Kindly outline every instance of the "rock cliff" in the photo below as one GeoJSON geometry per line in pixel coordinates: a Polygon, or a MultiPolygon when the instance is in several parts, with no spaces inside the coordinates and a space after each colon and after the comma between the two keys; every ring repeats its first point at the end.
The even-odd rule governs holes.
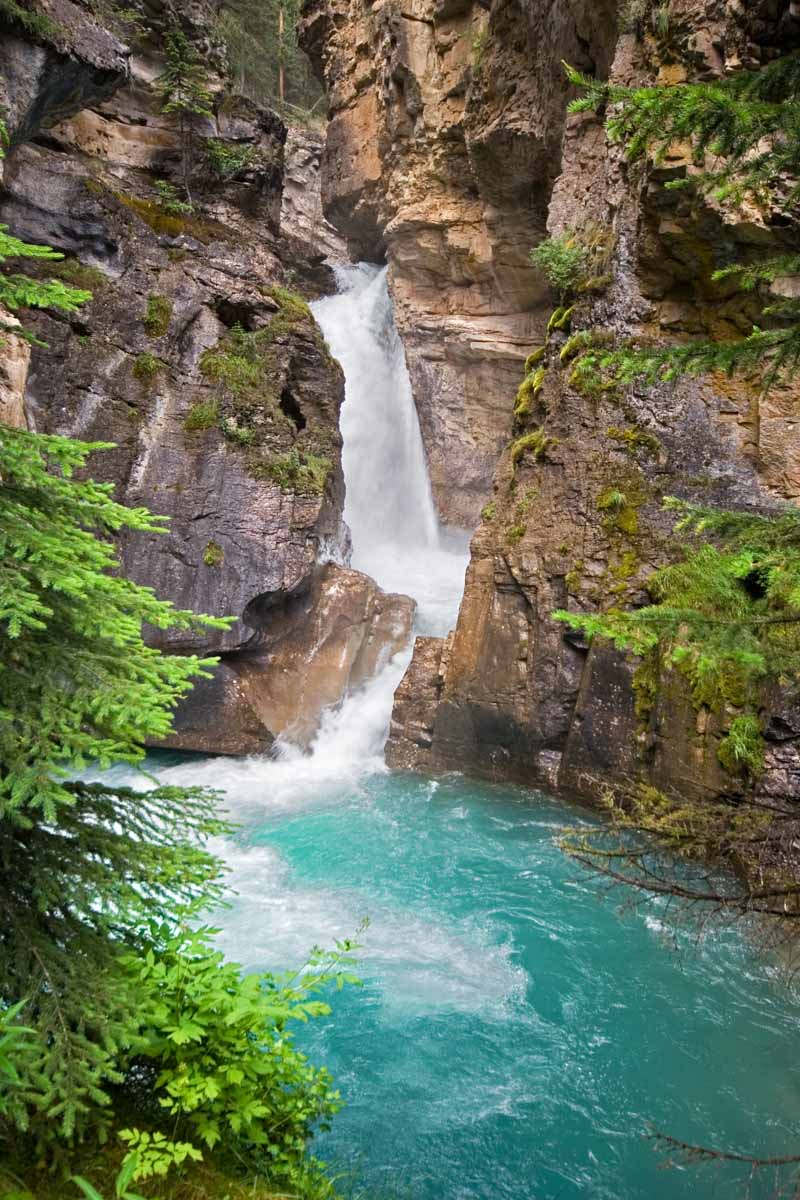
{"type": "MultiPolygon", "coordinates": [[[[336,245],[333,232],[299,220],[280,238],[287,130],[277,116],[230,92],[223,49],[213,41],[212,5],[149,5],[115,33],[93,17],[90,6],[50,0],[40,8],[51,22],[37,38],[11,21],[0,22],[0,62],[10,143],[0,201],[0,218],[21,238],[54,246],[66,254],[63,263],[43,265],[43,273],[92,292],[92,299],[73,317],[47,312],[25,318],[43,345],[16,343],[4,358],[0,389],[4,418],[33,428],[115,445],[91,462],[94,477],[114,481],[118,498],[169,516],[168,534],[129,537],[120,548],[125,571],[181,607],[237,618],[229,630],[197,635],[153,633],[153,641],[173,651],[222,654],[214,679],[195,691],[179,712],[175,746],[238,752],[262,749],[294,721],[309,735],[320,707],[306,693],[289,716],[272,716],[251,696],[269,689],[271,664],[283,680],[290,666],[275,651],[277,613],[324,594],[329,623],[348,626],[348,646],[396,644],[398,627],[409,626],[409,602],[358,589],[347,570],[320,565],[332,552],[347,557],[338,420],[344,381],[306,304],[293,288],[330,282],[321,260],[336,245]],[[178,194],[184,148],[175,118],[163,113],[157,89],[166,29],[178,20],[208,66],[212,113],[194,120],[191,212],[178,194]],[[204,152],[209,139],[240,156],[222,172],[212,170],[204,152]]],[[[359,676],[355,649],[327,672],[325,698],[332,703],[359,676]]],[[[293,176],[306,169],[312,197],[315,165],[313,138],[307,135],[293,176]]],[[[299,662],[301,633],[293,629],[293,650],[299,662]]]]}
{"type": "Polygon", "coordinates": [[[566,93],[560,62],[563,57],[588,70],[607,71],[614,43],[615,11],[610,0],[598,4],[484,3],[480,0],[309,0],[305,8],[304,43],[329,91],[331,115],[323,164],[323,201],[327,215],[347,239],[355,256],[388,259],[397,321],[404,342],[437,504],[445,522],[472,528],[488,495],[497,456],[508,435],[508,406],[526,353],[545,328],[550,298],[526,260],[531,246],[543,236],[550,194],[558,172],[566,93]]]}
{"type": "MultiPolygon", "coordinates": [[[[744,381],[717,377],[657,389],[633,388],[623,397],[581,395],[570,383],[570,333],[592,329],[678,338],[694,332],[730,337],[753,327],[749,299],[710,279],[715,266],[786,246],[784,229],[752,209],[731,214],[661,185],[691,168],[679,145],[657,173],[629,166],[592,114],[566,118],[556,58],[566,59],[620,82],[712,77],[768,60],[786,41],[781,6],[672,5],[668,45],[633,4],[617,29],[617,14],[575,5],[494,1],[487,9],[433,4],[409,10],[390,0],[367,8],[352,0],[346,22],[333,0],[311,0],[307,36],[330,79],[333,111],[324,195],[352,241],[386,248],[434,473],[442,487],[444,462],[459,476],[462,450],[476,430],[463,408],[458,423],[459,450],[434,424],[452,414],[442,364],[453,352],[453,298],[509,297],[517,344],[501,365],[474,332],[497,318],[459,309],[459,320],[491,382],[481,384],[481,420],[491,419],[492,438],[504,445],[472,551],[458,627],[445,642],[422,638],[397,696],[387,756],[391,765],[424,770],[464,769],[590,796],[603,784],[644,778],[658,786],[709,796],[741,787],[723,770],[716,753],[724,719],[736,713],[734,696],[725,714],[693,705],[680,680],[648,663],[643,671],[601,642],[590,647],[551,618],[555,608],[588,611],[645,602],[644,582],[653,569],[676,554],[677,544],[661,499],[670,494],[706,503],[764,509],[798,497],[797,395],[778,390],[764,397],[744,381]],[[545,298],[523,252],[545,233],[578,229],[599,248],[602,275],[564,320],[547,323],[558,297],[545,298]],[[443,123],[439,101],[445,32],[451,52],[479,28],[480,61],[463,59],[461,85],[446,92],[456,131],[443,123]],[[457,284],[465,226],[487,247],[482,269],[457,284]],[[451,311],[436,318],[437,365],[420,368],[434,295],[451,311]],[[437,275],[424,317],[420,313],[422,246],[437,275]],[[402,110],[397,89],[414,99],[405,131],[387,123],[402,110]],[[518,394],[522,343],[534,356],[526,389],[518,394]],[[458,143],[466,167],[457,180],[447,171],[458,143]],[[363,147],[374,127],[372,167],[363,147]],[[444,202],[444,193],[463,197],[462,207],[444,202]],[[531,50],[535,30],[548,50],[531,50]]],[[[764,792],[800,792],[800,717],[780,701],[768,721],[764,792]]],[[[453,371],[464,405],[473,380],[468,354],[453,371]]]]}

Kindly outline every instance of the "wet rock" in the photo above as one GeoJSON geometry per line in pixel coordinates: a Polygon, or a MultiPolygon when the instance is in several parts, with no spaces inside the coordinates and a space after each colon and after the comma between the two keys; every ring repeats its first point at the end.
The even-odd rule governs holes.
{"type": "Polygon", "coordinates": [[[367,575],[330,563],[318,571],[309,590],[277,599],[260,613],[259,632],[247,650],[227,657],[217,670],[214,686],[195,688],[180,705],[176,717],[176,732],[168,741],[169,746],[227,753],[257,752],[281,735],[296,745],[308,746],[318,728],[323,712],[374,677],[387,662],[407,644],[416,605],[409,597],[382,592],[367,575]]]}
{"type": "Polygon", "coordinates": [[[398,769],[425,771],[430,769],[430,750],[433,743],[433,730],[444,679],[443,658],[446,663],[446,639],[433,637],[417,637],[411,662],[395,694],[390,733],[385,752],[387,766],[398,769]]]}
{"type": "Polygon", "coordinates": [[[252,708],[238,673],[223,661],[215,667],[211,678],[197,680],[188,699],[177,707],[172,734],[158,743],[157,747],[236,756],[256,754],[268,751],[274,739],[252,708]]]}

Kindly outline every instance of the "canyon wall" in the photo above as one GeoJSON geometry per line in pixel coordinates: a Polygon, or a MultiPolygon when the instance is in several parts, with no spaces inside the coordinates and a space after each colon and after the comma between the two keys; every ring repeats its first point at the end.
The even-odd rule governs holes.
{"type": "Polygon", "coordinates": [[[151,631],[151,642],[171,651],[222,655],[212,679],[201,682],[178,712],[174,746],[234,753],[263,749],[282,731],[311,736],[320,709],[315,690],[331,702],[364,679],[381,648],[397,649],[408,635],[413,607],[405,598],[384,597],[369,579],[322,560],[347,558],[338,421],[343,377],[297,287],[310,296],[333,284],[323,258],[342,246],[313,203],[320,137],[288,133],[280,118],[230,91],[224,49],[214,38],[214,4],[153,3],[131,8],[111,27],[95,18],[89,4],[44,0],[39,10],[51,21],[40,36],[0,18],[0,72],[9,141],[0,201],[0,217],[19,238],[52,245],[67,256],[59,263],[39,263],[40,274],[92,292],[92,299],[72,315],[52,310],[23,316],[38,345],[6,339],[0,390],[3,418],[43,432],[114,444],[91,459],[92,476],[116,484],[116,498],[168,516],[167,533],[126,536],[119,549],[125,572],[181,607],[235,618],[230,628],[199,633],[151,631]],[[182,140],[175,117],[164,113],[158,89],[167,32],[179,25],[203,59],[212,96],[210,115],[193,119],[190,212],[182,191],[182,140]],[[241,156],[241,165],[219,176],[205,161],[208,139],[241,156]],[[288,673],[304,700],[287,704],[275,700],[288,673]]]}
{"type": "MultiPolygon", "coordinates": [[[[743,379],[715,378],[590,397],[571,386],[569,336],[585,328],[619,335],[642,331],[672,340],[692,335],[738,336],[750,330],[757,312],[750,297],[710,278],[717,265],[752,259],[790,244],[783,226],[750,207],[734,213],[662,185],[692,169],[686,147],[674,146],[657,172],[628,164],[593,113],[565,117],[566,94],[560,60],[619,83],[713,79],[782,54],[796,33],[786,4],[726,5],[685,0],[669,5],[669,21],[653,22],[650,6],[495,0],[490,3],[308,0],[304,39],[329,87],[332,117],[322,170],[325,209],[359,254],[386,256],[441,515],[466,522],[482,504],[458,625],[448,640],[421,639],[397,697],[387,756],[391,765],[428,771],[462,769],[592,796],[602,784],[645,779],[659,786],[706,796],[741,790],[742,781],[726,775],[715,753],[725,724],[736,712],[734,695],[724,712],[693,705],[682,678],[651,663],[642,669],[600,641],[590,646],[551,617],[556,608],[584,612],[644,603],[647,576],[680,550],[661,500],[669,494],[703,503],[765,510],[799,496],[800,454],[795,421],[797,395],[777,389],[765,397],[743,379]],[[598,249],[602,276],[579,298],[569,318],[547,327],[558,301],[526,258],[532,244],[575,228],[598,249]],[[525,357],[534,351],[540,373],[513,414],[525,357]],[[490,468],[495,473],[491,500],[484,504],[490,468]]],[[[765,718],[767,746],[763,793],[800,791],[800,715],[777,699],[765,718]]]]}
{"type": "Polygon", "coordinates": [[[435,499],[445,523],[473,528],[489,493],[497,457],[508,435],[508,404],[530,345],[542,334],[550,309],[547,290],[528,264],[529,249],[544,233],[550,194],[558,173],[566,91],[560,60],[566,58],[589,71],[607,72],[614,41],[615,12],[612,2],[544,5],[502,1],[491,6],[474,0],[309,0],[304,11],[303,41],[328,89],[331,115],[323,161],[323,202],[328,216],[346,238],[355,257],[389,260],[391,290],[417,403],[435,499]]]}

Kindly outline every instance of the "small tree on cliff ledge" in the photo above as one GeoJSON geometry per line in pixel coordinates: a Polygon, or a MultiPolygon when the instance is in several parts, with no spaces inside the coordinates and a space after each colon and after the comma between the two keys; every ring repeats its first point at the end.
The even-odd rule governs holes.
{"type": "Polygon", "coordinates": [[[211,95],[208,89],[208,77],[197,52],[180,29],[173,29],[166,37],[166,68],[157,82],[162,101],[161,112],[177,115],[181,145],[182,180],[187,199],[191,203],[190,184],[193,161],[194,118],[211,116],[211,95]]]}
{"type": "MultiPolygon", "coordinates": [[[[588,633],[610,637],[617,646],[680,669],[690,681],[695,703],[722,708],[728,700],[739,710],[718,753],[730,773],[753,779],[762,766],[760,703],[765,685],[773,680],[788,686],[800,678],[800,516],[794,506],[777,515],[727,512],[668,499],[680,516],[678,528],[688,533],[683,561],[656,572],[649,584],[654,603],[637,611],[596,614],[556,613],[558,618],[588,633]]],[[[755,72],[745,72],[717,82],[629,89],[590,79],[567,67],[569,80],[586,93],[570,105],[572,111],[605,108],[608,137],[625,144],[629,158],[660,160],[675,141],[692,144],[696,171],[664,186],[689,188],[700,196],[711,193],[721,204],[737,204],[747,197],[779,217],[790,241],[800,198],[800,54],[790,54],[755,72]]],[[[747,372],[765,390],[792,380],[800,366],[800,299],[763,297],[763,324],[744,338],[729,341],[693,340],[680,345],[648,345],[634,340],[610,350],[588,349],[575,363],[571,382],[593,394],[606,394],[631,383],[661,384],[688,374],[747,372]]],[[[787,294],[800,276],[800,252],[790,250],[755,264],[722,266],[713,278],[733,280],[743,289],[759,292],[779,278],[787,294]]]]}

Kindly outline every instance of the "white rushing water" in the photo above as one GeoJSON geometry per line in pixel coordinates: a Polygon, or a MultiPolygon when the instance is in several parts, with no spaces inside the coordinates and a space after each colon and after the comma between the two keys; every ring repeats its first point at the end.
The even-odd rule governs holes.
{"type": "Polygon", "coordinates": [[[384,590],[410,594],[419,604],[417,627],[420,632],[442,635],[452,628],[457,615],[468,552],[468,534],[441,530],[433,503],[423,445],[402,345],[395,326],[386,269],[366,264],[337,268],[338,292],[311,305],[333,354],[345,369],[346,397],[341,416],[346,499],[344,515],[352,533],[353,567],[373,577],[384,590]]]}
{"type": "MultiPolygon", "coordinates": [[[[220,947],[248,968],[300,963],[310,946],[353,934],[366,911],[372,918],[367,955],[395,980],[390,994],[410,1004],[437,995],[456,1007],[501,1000],[518,986],[517,973],[508,965],[506,951],[490,946],[481,932],[458,930],[435,914],[405,913],[348,887],[304,886],[294,879],[279,849],[251,841],[255,831],[323,818],[324,812],[348,813],[356,826],[360,806],[386,773],[383,755],[395,691],[411,658],[411,644],[361,689],[325,713],[315,740],[307,752],[284,742],[274,754],[246,758],[210,757],[150,766],[162,782],[220,788],[225,808],[241,828],[235,837],[214,847],[229,865],[234,904],[221,918],[220,947]]],[[[433,505],[421,437],[402,348],[395,327],[384,269],[362,265],[339,269],[339,293],[313,304],[315,315],[346,376],[346,399],[342,410],[343,459],[347,496],[345,514],[352,533],[354,567],[372,575],[383,589],[411,594],[418,601],[417,632],[445,634],[455,624],[468,554],[468,535],[440,529],[433,505]]]]}
{"type": "MultiPolygon", "coordinates": [[[[337,268],[338,292],[311,305],[334,356],[342,363],[347,387],[341,418],[346,495],[345,516],[353,537],[352,567],[371,575],[383,589],[411,595],[418,603],[416,632],[445,635],[455,625],[468,556],[468,533],[441,529],[433,503],[421,435],[402,346],[395,327],[385,268],[363,264],[337,268]]],[[[364,687],[324,714],[319,731],[307,753],[283,743],[274,757],[204,760],[165,771],[182,781],[217,786],[225,791],[227,804],[239,820],[266,805],[275,814],[303,809],[318,800],[354,786],[359,779],[384,770],[383,755],[395,691],[410,660],[411,644],[364,687]]]]}

